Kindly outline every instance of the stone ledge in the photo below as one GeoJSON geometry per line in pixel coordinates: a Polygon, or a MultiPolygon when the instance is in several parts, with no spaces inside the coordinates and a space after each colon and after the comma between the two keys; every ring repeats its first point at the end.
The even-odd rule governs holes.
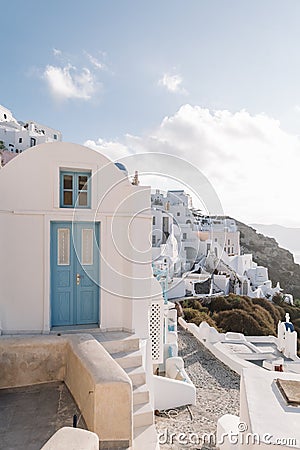
{"type": "Polygon", "coordinates": [[[64,381],[72,394],[84,418],[89,430],[96,432],[101,441],[121,441],[132,442],[132,384],[130,378],[97,340],[90,334],[73,334],[61,336],[41,336],[0,338],[0,388],[25,386],[54,381],[64,381]]]}

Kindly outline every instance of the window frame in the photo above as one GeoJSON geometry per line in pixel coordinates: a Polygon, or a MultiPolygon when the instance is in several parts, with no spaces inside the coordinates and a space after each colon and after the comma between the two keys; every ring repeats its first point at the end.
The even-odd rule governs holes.
{"type": "Polygon", "coordinates": [[[91,209],[91,171],[60,170],[60,203],[59,201],[60,208],[75,209],[73,208],[84,209],[91,209]],[[64,189],[64,175],[68,175],[72,177],[72,189],[64,189]],[[79,176],[83,176],[87,177],[87,189],[83,190],[79,190],[79,176]],[[64,191],[72,192],[72,205],[64,205],[64,191]],[[80,192],[87,192],[87,205],[79,205],[79,196],[80,192]]]}

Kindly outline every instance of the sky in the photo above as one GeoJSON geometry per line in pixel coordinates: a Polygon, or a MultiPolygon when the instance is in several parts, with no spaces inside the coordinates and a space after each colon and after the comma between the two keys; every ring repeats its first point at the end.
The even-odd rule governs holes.
{"type": "MultiPolygon", "coordinates": [[[[18,120],[33,120],[60,130],[65,141],[88,145],[115,159],[143,153],[152,153],[153,166],[160,160],[158,154],[168,154],[194,165],[201,176],[206,177],[221,202],[224,213],[248,223],[274,223],[291,226],[300,226],[300,210],[298,206],[300,149],[300,2],[296,0],[181,0],[121,1],[87,0],[81,3],[68,0],[46,2],[33,0],[5,2],[1,1],[1,37],[0,104],[10,109],[18,120]]],[[[172,162],[171,158],[161,170],[165,177],[147,179],[154,187],[173,188],[172,162]]],[[[183,181],[188,191],[189,175],[185,171],[183,181]]]]}

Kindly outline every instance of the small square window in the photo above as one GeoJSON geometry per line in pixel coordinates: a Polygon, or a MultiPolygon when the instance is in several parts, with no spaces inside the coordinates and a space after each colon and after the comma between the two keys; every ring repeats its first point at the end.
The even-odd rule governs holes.
{"type": "Polygon", "coordinates": [[[69,208],[90,208],[90,199],[91,195],[90,190],[90,183],[91,173],[89,172],[81,173],[83,172],[73,172],[61,171],[60,176],[60,207],[69,208]]]}

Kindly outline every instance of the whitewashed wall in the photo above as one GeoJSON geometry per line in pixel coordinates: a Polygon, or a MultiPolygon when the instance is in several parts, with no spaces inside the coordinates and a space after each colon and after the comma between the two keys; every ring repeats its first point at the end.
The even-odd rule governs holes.
{"type": "Polygon", "coordinates": [[[21,154],[0,171],[0,191],[5,194],[0,196],[0,268],[0,323],[4,333],[21,331],[48,332],[50,327],[50,222],[60,220],[99,221],[101,225],[101,243],[100,279],[101,285],[101,325],[103,329],[121,328],[138,331],[141,337],[148,337],[148,307],[153,296],[161,297],[160,285],[152,278],[151,261],[151,234],[152,218],[150,208],[150,192],[148,187],[132,186],[119,169],[105,157],[97,152],[79,145],[64,143],[52,143],[34,147],[21,154]],[[75,215],[73,210],[59,208],[59,168],[92,170],[92,208],[78,211],[75,215]]]}

